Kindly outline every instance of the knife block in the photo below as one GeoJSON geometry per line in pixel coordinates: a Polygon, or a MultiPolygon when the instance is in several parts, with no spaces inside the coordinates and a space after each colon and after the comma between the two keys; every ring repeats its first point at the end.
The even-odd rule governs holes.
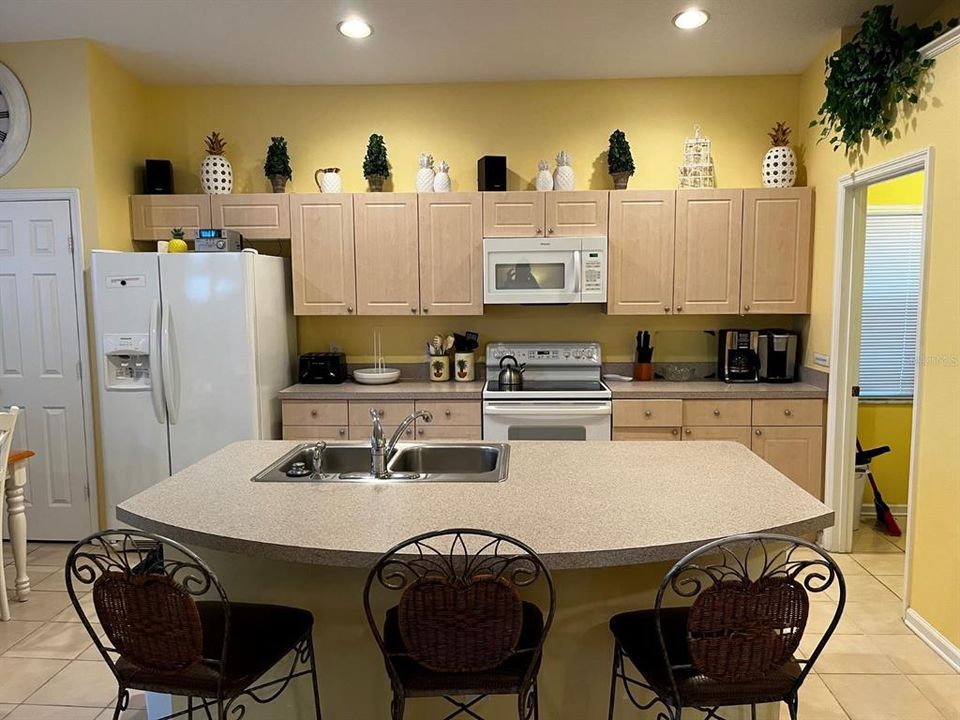
{"type": "Polygon", "coordinates": [[[653,367],[652,363],[633,363],[633,380],[638,381],[651,381],[653,378],[653,367]]]}

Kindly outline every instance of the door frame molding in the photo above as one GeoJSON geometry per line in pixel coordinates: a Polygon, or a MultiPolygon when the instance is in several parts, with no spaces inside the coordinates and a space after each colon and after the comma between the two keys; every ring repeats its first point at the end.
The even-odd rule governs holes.
{"type": "Polygon", "coordinates": [[[81,220],[80,193],[79,188],[53,188],[49,189],[0,189],[0,202],[27,202],[68,201],[73,244],[72,259],[74,274],[74,291],[76,306],[83,412],[86,477],[88,496],[89,527],[91,532],[99,528],[99,498],[95,449],[92,390],[91,356],[89,347],[86,293],[84,278],[84,246],[81,220]]]}

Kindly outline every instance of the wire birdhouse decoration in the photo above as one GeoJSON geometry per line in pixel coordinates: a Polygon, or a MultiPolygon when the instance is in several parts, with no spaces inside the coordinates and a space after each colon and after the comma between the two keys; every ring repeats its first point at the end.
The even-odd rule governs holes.
{"type": "Polygon", "coordinates": [[[683,164],[679,169],[679,188],[716,188],[714,168],[711,150],[711,141],[701,134],[700,125],[695,125],[694,130],[694,136],[685,139],[683,164]]]}

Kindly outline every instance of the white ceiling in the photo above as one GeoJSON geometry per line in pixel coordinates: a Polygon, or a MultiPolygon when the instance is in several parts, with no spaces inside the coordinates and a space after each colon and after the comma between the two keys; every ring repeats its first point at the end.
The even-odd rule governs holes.
{"type": "MultiPolygon", "coordinates": [[[[808,65],[834,28],[850,25],[877,0],[457,0],[0,0],[0,42],[86,37],[101,42],[115,58],[146,82],[168,84],[284,84],[385,83],[730,75],[799,73],[808,65]],[[337,33],[336,22],[355,13],[374,25],[374,35],[363,41],[348,40],[337,33]],[[697,31],[679,31],[670,22],[675,13],[695,5],[711,13],[711,22],[697,31]]],[[[920,19],[935,7],[938,0],[899,0],[898,10],[920,19]]]]}

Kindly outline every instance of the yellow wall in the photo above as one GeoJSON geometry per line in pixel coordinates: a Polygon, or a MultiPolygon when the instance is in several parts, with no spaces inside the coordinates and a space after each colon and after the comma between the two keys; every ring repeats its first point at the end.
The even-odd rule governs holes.
{"type": "MultiPolygon", "coordinates": [[[[922,329],[921,395],[915,399],[920,423],[915,503],[915,521],[908,530],[913,534],[912,583],[908,604],[955,645],[960,644],[960,523],[957,519],[960,508],[960,374],[960,248],[960,145],[957,141],[960,110],[960,48],[955,47],[939,56],[932,74],[933,85],[912,117],[897,124],[898,137],[890,143],[871,142],[860,164],[853,165],[825,144],[816,145],[817,129],[805,132],[805,156],[809,184],[818,187],[815,227],[812,310],[806,360],[810,362],[812,351],[830,353],[831,300],[837,179],[858,167],[870,167],[928,146],[935,148],[930,246],[928,250],[922,329]]],[[[814,118],[824,94],[822,57],[839,46],[839,33],[801,77],[800,122],[814,118]]]]}

